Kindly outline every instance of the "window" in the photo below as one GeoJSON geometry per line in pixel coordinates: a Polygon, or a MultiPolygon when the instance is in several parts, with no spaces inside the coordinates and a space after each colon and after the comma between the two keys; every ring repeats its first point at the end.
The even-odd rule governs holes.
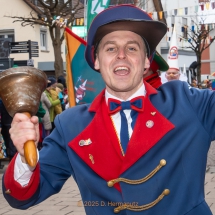
{"type": "Polygon", "coordinates": [[[9,46],[9,42],[14,42],[15,40],[14,34],[14,30],[10,29],[6,30],[0,30],[0,58],[7,58],[9,56],[10,52],[9,46]]]}
{"type": "Polygon", "coordinates": [[[40,32],[40,42],[41,50],[47,50],[48,46],[47,45],[47,33],[46,29],[41,29],[40,32]]]}
{"type": "Polygon", "coordinates": [[[14,30],[9,30],[11,29],[7,30],[0,30],[0,37],[1,39],[5,38],[9,38],[13,41],[12,42],[16,39],[14,39],[14,30]]]}

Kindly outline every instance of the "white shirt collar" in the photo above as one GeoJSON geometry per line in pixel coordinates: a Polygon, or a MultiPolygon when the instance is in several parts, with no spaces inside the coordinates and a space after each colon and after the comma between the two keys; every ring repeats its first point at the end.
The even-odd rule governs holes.
{"type": "MultiPolygon", "coordinates": [[[[145,86],[143,83],[142,85],[133,95],[129,97],[126,101],[128,101],[136,97],[141,96],[145,96],[146,93],[145,86]]],[[[120,101],[124,101],[122,99],[118,98],[117,97],[112,95],[108,92],[107,91],[106,89],[105,91],[105,97],[107,105],[108,103],[108,99],[111,98],[116,99],[120,101]]]]}

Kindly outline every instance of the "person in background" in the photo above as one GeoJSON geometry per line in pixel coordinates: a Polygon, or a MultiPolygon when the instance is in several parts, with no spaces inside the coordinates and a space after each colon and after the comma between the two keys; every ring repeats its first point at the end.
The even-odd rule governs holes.
{"type": "Polygon", "coordinates": [[[56,79],[53,77],[48,77],[48,82],[47,87],[49,87],[54,84],[57,83],[56,79]]]}
{"type": "Polygon", "coordinates": [[[68,104],[67,98],[68,98],[67,86],[66,81],[66,71],[64,71],[62,76],[59,76],[57,80],[58,83],[63,84],[63,88],[64,88],[62,92],[61,92],[63,96],[63,102],[61,102],[62,106],[62,110],[65,110],[66,108],[66,104],[68,107],[67,103],[68,104]]]}
{"type": "Polygon", "coordinates": [[[10,116],[5,107],[0,97],[0,104],[1,122],[1,133],[3,137],[5,143],[6,149],[6,153],[9,160],[13,160],[12,159],[17,152],[16,148],[13,143],[10,136],[9,131],[11,127],[11,123],[13,118],[10,116]]]}
{"type": "Polygon", "coordinates": [[[177,80],[179,80],[180,76],[180,72],[179,69],[171,68],[169,68],[168,72],[167,70],[165,76],[168,81],[177,80]]]}
{"type": "MultiPolygon", "coordinates": [[[[0,113],[0,169],[3,169],[4,167],[4,166],[1,162],[1,161],[7,157],[6,152],[6,148],[3,137],[2,136],[1,131],[2,127],[1,122],[1,111],[0,113]]],[[[0,98],[0,106],[2,105],[2,101],[0,98]]],[[[0,109],[1,110],[1,106],[0,109]]]]}
{"type": "Polygon", "coordinates": [[[53,81],[49,84],[48,82],[48,86],[50,86],[46,88],[45,93],[48,98],[50,101],[52,105],[50,109],[49,108],[50,121],[52,125],[52,126],[51,133],[55,127],[54,120],[56,116],[57,115],[61,113],[62,111],[61,102],[58,96],[58,92],[56,91],[56,87],[57,83],[53,81]]]}
{"type": "Polygon", "coordinates": [[[67,88],[66,83],[66,77],[65,79],[66,73],[65,75],[59,76],[57,79],[57,83],[59,83],[63,84],[64,89],[67,88]]]}
{"type": "Polygon", "coordinates": [[[198,85],[196,79],[192,79],[191,87],[198,88],[198,85]]]}
{"type": "Polygon", "coordinates": [[[44,138],[45,137],[49,135],[52,128],[52,125],[50,119],[50,114],[49,114],[51,106],[52,106],[52,104],[50,100],[47,96],[45,92],[43,92],[41,96],[41,101],[43,109],[45,109],[46,112],[43,118],[42,117],[42,122],[45,132],[44,138]]]}
{"type": "Polygon", "coordinates": [[[169,68],[166,72],[165,74],[165,78],[168,80],[166,81],[179,80],[180,76],[180,72],[178,58],[179,57],[178,50],[177,38],[176,34],[175,25],[174,25],[172,34],[170,44],[170,46],[167,58],[167,62],[169,66],[169,68]]]}
{"type": "Polygon", "coordinates": [[[24,156],[23,143],[29,139],[34,139],[36,144],[38,143],[38,120],[35,116],[30,118],[18,112],[13,119],[12,126],[10,133],[14,143],[19,152],[7,168],[2,181],[4,197],[13,208],[25,209],[37,204],[60,191],[66,180],[73,176],[79,188],[85,209],[87,215],[134,215],[138,214],[157,215],[212,215],[210,208],[205,201],[204,192],[204,182],[208,149],[212,140],[215,140],[215,92],[210,90],[189,89],[188,84],[182,81],[170,81],[156,89],[142,79],[150,65],[148,57],[154,52],[157,46],[167,31],[167,26],[162,22],[152,20],[150,16],[142,10],[132,5],[118,5],[104,10],[95,17],[88,32],[85,58],[90,67],[102,75],[106,86],[94,100],[91,104],[85,104],[76,106],[64,111],[55,118],[55,130],[44,140],[43,147],[40,151],[38,164],[34,169],[29,169],[24,156]],[[18,169],[22,167],[26,167],[21,175],[18,169]]]}
{"type": "MultiPolygon", "coordinates": [[[[61,101],[59,98],[59,92],[62,90],[58,87],[58,83],[56,83],[52,85],[49,87],[49,90],[51,94],[52,99],[55,101],[55,100],[59,100],[61,101]]],[[[54,117],[55,119],[56,115],[60,114],[62,111],[61,103],[57,105],[54,107],[54,117]]]]}
{"type": "Polygon", "coordinates": [[[61,102],[62,111],[66,110],[65,109],[64,94],[63,96],[64,89],[64,85],[60,83],[57,83],[56,86],[56,90],[58,94],[58,96],[61,102]]]}
{"type": "Polygon", "coordinates": [[[165,71],[169,69],[169,67],[167,63],[157,51],[155,51],[151,56],[152,60],[151,61],[150,68],[145,70],[148,71],[143,76],[144,80],[148,83],[150,84],[155,88],[157,88],[161,86],[162,84],[161,79],[159,75],[159,71],[165,71]]]}

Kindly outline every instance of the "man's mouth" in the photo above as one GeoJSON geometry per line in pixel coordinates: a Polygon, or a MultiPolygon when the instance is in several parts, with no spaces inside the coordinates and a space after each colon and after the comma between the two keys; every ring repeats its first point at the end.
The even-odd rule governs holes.
{"type": "Polygon", "coordinates": [[[127,75],[129,72],[129,68],[127,67],[122,66],[120,67],[116,67],[114,71],[115,74],[120,75],[127,75]]]}

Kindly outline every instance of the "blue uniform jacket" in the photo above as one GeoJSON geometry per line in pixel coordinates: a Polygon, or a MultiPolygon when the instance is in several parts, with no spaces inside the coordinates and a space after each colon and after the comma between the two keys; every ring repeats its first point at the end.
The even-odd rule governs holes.
{"type": "Polygon", "coordinates": [[[116,213],[123,215],[206,215],[212,214],[204,198],[204,183],[207,155],[211,141],[215,139],[215,92],[208,90],[189,89],[186,82],[172,81],[162,85],[157,91],[145,82],[147,94],[144,103],[144,112],[139,114],[124,158],[121,153],[119,142],[110,118],[108,114],[103,91],[94,101],[91,105],[82,105],[66,110],[55,119],[56,128],[50,136],[45,139],[43,148],[40,152],[40,159],[28,186],[22,187],[12,178],[14,161],[12,161],[4,175],[3,184],[3,194],[12,207],[23,209],[39,203],[51,195],[58,193],[67,179],[72,175],[79,187],[87,215],[110,215],[116,213]],[[84,142],[85,146],[79,146],[84,142]]]}

